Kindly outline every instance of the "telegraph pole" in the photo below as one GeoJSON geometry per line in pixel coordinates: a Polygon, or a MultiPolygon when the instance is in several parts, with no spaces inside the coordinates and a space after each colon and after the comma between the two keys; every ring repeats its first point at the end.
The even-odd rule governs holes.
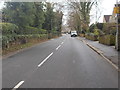
{"type": "Polygon", "coordinates": [[[117,28],[116,35],[116,48],[119,52],[120,48],[120,30],[119,26],[120,22],[119,23],[120,16],[120,12],[119,8],[120,10],[119,6],[120,7],[118,3],[118,0],[116,0],[116,7],[115,5],[116,9],[116,25],[117,23],[116,28],[117,28]]]}

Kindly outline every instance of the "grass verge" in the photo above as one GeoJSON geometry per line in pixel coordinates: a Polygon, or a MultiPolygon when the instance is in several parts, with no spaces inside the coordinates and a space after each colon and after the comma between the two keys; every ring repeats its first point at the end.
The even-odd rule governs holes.
{"type": "Polygon", "coordinates": [[[16,45],[12,45],[8,48],[4,49],[2,49],[2,56],[5,56],[11,53],[13,53],[22,49],[24,49],[35,45],[39,43],[45,42],[46,41],[50,39],[36,40],[38,39],[32,39],[30,40],[29,41],[29,42],[25,44],[18,44],[20,45],[16,44],[18,45],[14,44],[16,45]]]}

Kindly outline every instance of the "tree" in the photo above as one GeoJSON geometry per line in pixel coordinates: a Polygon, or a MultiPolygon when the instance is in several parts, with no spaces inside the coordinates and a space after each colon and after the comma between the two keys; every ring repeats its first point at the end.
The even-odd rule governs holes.
{"type": "Polygon", "coordinates": [[[71,13],[68,20],[68,24],[72,31],[73,30],[78,30],[76,31],[80,32],[81,26],[81,20],[80,22],[79,17],[77,13],[75,12],[71,12],[71,13]]]}
{"type": "Polygon", "coordinates": [[[55,18],[54,23],[55,27],[54,30],[55,28],[59,36],[61,33],[62,28],[62,24],[63,12],[62,11],[63,5],[59,4],[60,3],[56,3],[54,4],[55,10],[56,10],[54,14],[55,14],[55,18]],[[57,7],[57,8],[56,9],[56,7],[57,7]]]}
{"type": "Polygon", "coordinates": [[[24,33],[24,31],[25,27],[33,24],[34,17],[34,13],[35,11],[33,7],[34,7],[34,4],[29,2],[6,2],[6,8],[3,9],[3,11],[5,15],[4,19],[5,18],[6,18],[5,21],[6,22],[12,23],[17,25],[18,26],[21,31],[22,29],[22,33],[24,33]]]}
{"type": "Polygon", "coordinates": [[[54,8],[54,4],[52,3],[46,3],[45,17],[45,21],[43,25],[43,28],[47,30],[49,35],[48,39],[49,37],[50,39],[50,33],[55,32],[59,33],[58,34],[58,36],[61,31],[62,20],[63,14],[62,12],[58,10],[57,11],[53,10],[56,8],[54,8]]]}
{"type": "Polygon", "coordinates": [[[37,2],[6,2],[6,7],[2,10],[3,20],[4,22],[16,24],[19,28],[18,34],[23,34],[42,33],[42,31],[45,31],[41,29],[46,29],[48,33],[49,34],[53,32],[53,31],[55,32],[59,32],[60,34],[61,30],[62,20],[63,13],[58,9],[57,11],[53,10],[55,9],[54,4],[54,3],[37,2]]]}
{"type": "MultiPolygon", "coordinates": [[[[89,23],[90,23],[90,11],[91,11],[91,9],[94,3],[94,2],[80,2],[79,0],[76,0],[73,2],[69,0],[68,3],[70,5],[70,8],[72,8],[72,10],[75,11],[78,16],[77,20],[79,20],[79,21],[81,25],[80,26],[81,26],[82,30],[84,30],[86,32],[89,29],[89,23]]],[[[77,22],[78,22],[78,21],[77,22]]]]}
{"type": "Polygon", "coordinates": [[[53,24],[54,18],[53,5],[50,3],[46,3],[45,17],[45,21],[43,25],[43,28],[47,30],[49,34],[51,32],[53,28],[51,27],[55,26],[53,24]]]}
{"type": "Polygon", "coordinates": [[[41,2],[34,2],[35,12],[35,17],[33,26],[38,28],[41,29],[42,27],[43,22],[44,23],[45,20],[44,13],[45,15],[44,11],[43,7],[44,9],[44,4],[41,2]]]}

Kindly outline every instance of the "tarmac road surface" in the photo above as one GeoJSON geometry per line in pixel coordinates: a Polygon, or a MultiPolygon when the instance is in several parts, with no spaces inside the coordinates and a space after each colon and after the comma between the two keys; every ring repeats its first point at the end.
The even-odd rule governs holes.
{"type": "Polygon", "coordinates": [[[2,68],[3,74],[2,79],[3,77],[2,83],[2,87],[5,88],[117,88],[118,86],[118,74],[117,70],[104,59],[86,45],[76,37],[70,37],[70,35],[63,35],[62,37],[55,39],[50,40],[37,45],[27,50],[18,53],[8,58],[7,58],[2,61],[2,68]]]}

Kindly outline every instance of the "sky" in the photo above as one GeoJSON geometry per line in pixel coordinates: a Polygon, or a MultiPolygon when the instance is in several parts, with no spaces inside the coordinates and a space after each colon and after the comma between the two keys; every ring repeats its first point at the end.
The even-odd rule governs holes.
{"type": "MultiPolygon", "coordinates": [[[[100,8],[102,12],[101,15],[100,20],[99,18],[99,22],[103,22],[103,16],[106,15],[112,15],[114,5],[116,2],[116,0],[101,0],[100,8]]],[[[91,23],[94,23],[95,22],[95,18],[92,17],[95,17],[94,15],[96,14],[93,12],[91,14],[91,17],[92,15],[91,19],[91,23]]],[[[64,5],[65,1],[64,3],[65,0],[49,0],[47,1],[56,2],[62,2],[64,5]]],[[[0,3],[0,10],[2,8],[5,0],[1,0],[0,3]]],[[[64,9],[64,14],[66,15],[67,14],[65,10],[64,9]]],[[[22,0],[25,1],[26,1],[26,0],[22,0]]],[[[39,1],[41,0],[36,0],[39,1]]],[[[120,0],[117,0],[119,1],[120,1],[120,0]]],[[[65,16],[64,17],[65,20],[65,16]]],[[[31,0],[28,0],[29,1],[31,0]]],[[[94,9],[93,10],[94,12],[94,9]]]]}
{"type": "Polygon", "coordinates": [[[101,6],[102,11],[101,18],[100,17],[99,22],[103,22],[103,16],[106,15],[112,15],[113,10],[114,6],[115,3],[116,5],[116,0],[103,0],[101,6]]]}

